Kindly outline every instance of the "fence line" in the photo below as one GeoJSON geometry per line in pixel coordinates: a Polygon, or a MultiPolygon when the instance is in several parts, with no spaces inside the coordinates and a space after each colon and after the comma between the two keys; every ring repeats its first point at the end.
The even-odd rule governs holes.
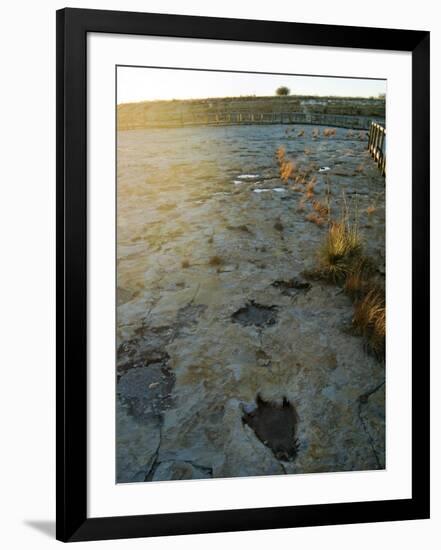
{"type": "Polygon", "coordinates": [[[147,117],[136,120],[130,124],[124,124],[119,129],[169,128],[182,126],[205,125],[271,124],[294,124],[315,125],[346,128],[357,130],[369,130],[374,118],[364,115],[342,115],[318,113],[292,112],[275,112],[225,111],[212,113],[196,112],[178,112],[166,117],[151,118],[147,117]]]}
{"type": "Polygon", "coordinates": [[[290,124],[323,125],[364,130],[368,130],[372,121],[371,117],[360,115],[339,115],[319,113],[287,112],[262,112],[258,113],[245,111],[246,112],[226,112],[181,114],[180,121],[181,125],[206,124],[210,125],[240,124],[290,124]]]}
{"type": "Polygon", "coordinates": [[[376,122],[372,122],[370,128],[369,132],[368,145],[368,149],[371,155],[377,164],[383,176],[385,175],[386,167],[386,129],[382,126],[376,122]]]}

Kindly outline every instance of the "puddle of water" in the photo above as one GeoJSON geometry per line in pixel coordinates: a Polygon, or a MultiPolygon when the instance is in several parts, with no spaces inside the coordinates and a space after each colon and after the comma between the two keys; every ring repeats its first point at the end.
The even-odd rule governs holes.
{"type": "Polygon", "coordinates": [[[237,176],[238,179],[256,179],[260,177],[258,174],[245,174],[237,176]]]}
{"type": "Polygon", "coordinates": [[[271,403],[264,401],[259,395],[256,400],[257,406],[252,412],[243,414],[243,422],[252,428],[259,440],[265,445],[270,448],[278,460],[291,461],[295,459],[298,449],[298,444],[296,438],[297,424],[298,418],[294,407],[285,397],[281,405],[271,403]]]}

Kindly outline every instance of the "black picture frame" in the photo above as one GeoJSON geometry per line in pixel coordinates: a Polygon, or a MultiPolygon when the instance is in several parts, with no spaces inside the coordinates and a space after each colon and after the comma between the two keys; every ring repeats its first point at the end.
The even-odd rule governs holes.
{"type": "Polygon", "coordinates": [[[350,27],[296,23],[76,9],[64,9],[57,12],[57,106],[57,322],[57,419],[56,430],[57,473],[56,538],[62,541],[77,541],[263,529],[429,518],[429,33],[424,31],[350,27]],[[87,518],[87,204],[86,39],[89,32],[227,40],[335,47],[406,51],[412,54],[412,382],[412,495],[410,499],[201,512],[95,518],[87,518]]]}

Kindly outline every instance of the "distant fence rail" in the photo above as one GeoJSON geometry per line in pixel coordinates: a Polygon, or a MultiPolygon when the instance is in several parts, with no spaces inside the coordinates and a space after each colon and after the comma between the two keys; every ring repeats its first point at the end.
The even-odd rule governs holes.
{"type": "Polygon", "coordinates": [[[382,126],[376,122],[372,122],[370,126],[369,132],[368,145],[368,149],[372,157],[377,164],[383,176],[385,175],[386,167],[386,130],[384,126],[382,126]]]}
{"type": "Polygon", "coordinates": [[[295,112],[259,112],[241,111],[237,112],[225,111],[226,112],[178,113],[168,119],[154,118],[146,119],[127,126],[123,124],[118,128],[125,129],[160,128],[199,125],[229,125],[252,124],[299,124],[338,127],[359,130],[369,130],[374,119],[370,116],[362,115],[343,115],[319,113],[295,112]]]}

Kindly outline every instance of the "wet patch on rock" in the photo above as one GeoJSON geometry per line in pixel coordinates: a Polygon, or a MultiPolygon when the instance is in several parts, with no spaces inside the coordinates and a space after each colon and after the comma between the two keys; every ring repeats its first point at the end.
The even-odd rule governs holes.
{"type": "Polygon", "coordinates": [[[277,306],[265,306],[251,301],[250,303],[236,311],[232,316],[232,321],[242,324],[244,326],[252,326],[263,327],[273,325],[277,322],[277,306]]]}
{"type": "Polygon", "coordinates": [[[126,405],[128,409],[128,413],[135,418],[142,419],[161,419],[163,412],[171,407],[172,403],[172,398],[171,394],[175,381],[175,375],[166,362],[152,364],[148,366],[131,369],[121,377],[117,385],[117,393],[126,405]]]}
{"type": "Polygon", "coordinates": [[[257,406],[252,412],[244,414],[243,421],[253,430],[260,441],[265,445],[271,449],[274,455],[278,460],[287,461],[291,461],[296,458],[298,450],[298,444],[296,436],[298,418],[294,406],[284,397],[281,405],[264,401],[259,395],[256,400],[257,406]]]}
{"type": "Polygon", "coordinates": [[[273,282],[271,286],[280,289],[282,294],[290,296],[294,295],[301,291],[307,292],[311,288],[311,284],[308,282],[299,280],[295,278],[285,280],[277,280],[273,282]]]}

